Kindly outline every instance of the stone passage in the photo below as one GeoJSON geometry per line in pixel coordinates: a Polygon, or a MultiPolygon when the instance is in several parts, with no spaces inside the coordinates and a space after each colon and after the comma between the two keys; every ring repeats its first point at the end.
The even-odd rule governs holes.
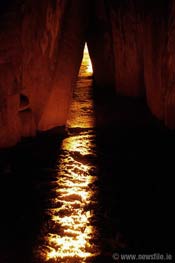
{"type": "Polygon", "coordinates": [[[96,85],[104,89],[107,94],[110,87],[115,88],[115,94],[134,97],[144,97],[152,113],[168,127],[174,129],[175,125],[174,74],[175,62],[174,56],[175,34],[174,26],[175,8],[175,2],[170,0],[162,0],[158,3],[142,0],[118,0],[83,0],[69,0],[19,1],[8,0],[0,4],[0,148],[14,145],[24,137],[36,136],[37,131],[45,131],[57,126],[64,126],[67,120],[68,112],[83,53],[84,42],[87,42],[94,70],[94,78],[96,85]],[[29,102],[30,106],[24,105],[29,102]],[[23,106],[27,109],[22,110],[23,106]]]}

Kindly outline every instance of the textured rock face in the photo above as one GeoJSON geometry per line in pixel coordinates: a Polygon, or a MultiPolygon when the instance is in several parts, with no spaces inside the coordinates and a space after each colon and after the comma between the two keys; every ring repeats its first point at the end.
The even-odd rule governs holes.
{"type": "Polygon", "coordinates": [[[56,126],[65,125],[70,104],[72,94],[82,57],[84,44],[87,40],[94,70],[94,76],[97,86],[104,87],[103,92],[107,94],[110,89],[105,87],[115,87],[116,94],[138,97],[146,96],[147,102],[153,114],[171,128],[175,129],[175,91],[174,87],[175,71],[175,54],[174,50],[175,36],[174,24],[175,20],[175,2],[171,0],[162,0],[157,3],[147,0],[82,0],[44,0],[40,1],[28,0],[24,1],[20,0],[8,1],[0,4],[0,147],[4,147],[14,145],[23,137],[35,136],[36,132],[50,129],[56,126]]]}
{"type": "Polygon", "coordinates": [[[172,129],[175,129],[175,98],[174,100],[175,92],[174,87],[175,69],[174,64],[175,54],[174,50],[175,40],[175,32],[174,28],[175,18],[174,20],[175,12],[175,5],[174,1],[169,1],[161,0],[158,6],[154,3],[150,1],[146,2],[145,0],[144,13],[144,76],[147,102],[150,109],[155,116],[160,119],[163,120],[166,126],[172,129]]]}
{"type": "Polygon", "coordinates": [[[145,82],[147,101],[148,105],[153,113],[160,119],[164,120],[165,100],[165,95],[168,88],[168,84],[166,80],[166,74],[167,52],[167,48],[168,26],[168,5],[169,5],[168,1],[160,1],[158,8],[152,2],[145,4],[144,23],[144,72],[145,82]]]}
{"type": "Polygon", "coordinates": [[[8,11],[0,15],[0,146],[3,147],[7,145],[12,145],[16,143],[20,138],[20,132],[19,134],[20,126],[20,122],[18,114],[19,100],[19,95],[21,87],[20,74],[20,68],[22,60],[22,56],[21,51],[22,47],[20,41],[20,19],[17,15],[13,8],[8,10],[8,6],[4,6],[5,9],[6,7],[8,11]]]}
{"type": "Polygon", "coordinates": [[[0,15],[0,147],[10,146],[15,144],[23,137],[34,136],[38,130],[46,130],[61,125],[65,125],[66,119],[71,97],[71,93],[79,68],[82,56],[85,37],[85,31],[87,16],[87,5],[88,1],[83,1],[77,0],[74,6],[74,1],[68,0],[50,0],[34,1],[8,1],[4,4],[1,4],[0,15]]]}
{"type": "Polygon", "coordinates": [[[75,84],[82,58],[85,41],[85,33],[86,31],[87,19],[88,1],[82,1],[80,0],[75,3],[74,1],[67,1],[70,3],[67,7],[65,15],[64,14],[63,28],[59,42],[57,57],[57,61],[54,75],[52,85],[52,90],[44,107],[41,118],[39,122],[39,130],[46,130],[55,126],[64,125],[66,121],[71,99],[72,91],[75,84]]]}
{"type": "Polygon", "coordinates": [[[159,1],[159,4],[154,1],[123,0],[119,1],[109,0],[107,4],[109,12],[109,16],[111,23],[112,34],[111,38],[113,49],[115,76],[115,85],[117,93],[129,96],[139,96],[146,95],[147,103],[151,111],[158,119],[163,120],[166,126],[173,129],[175,128],[175,92],[174,88],[175,68],[174,63],[175,59],[174,55],[175,35],[174,25],[175,21],[175,2],[170,0],[163,0],[159,1]]]}
{"type": "Polygon", "coordinates": [[[111,23],[112,39],[114,56],[115,64],[115,79],[116,91],[121,94],[129,96],[138,96],[143,95],[144,90],[143,73],[143,33],[142,12],[143,10],[140,1],[135,0],[135,1],[122,0],[120,1],[110,1],[109,8],[110,19],[111,23]]]}

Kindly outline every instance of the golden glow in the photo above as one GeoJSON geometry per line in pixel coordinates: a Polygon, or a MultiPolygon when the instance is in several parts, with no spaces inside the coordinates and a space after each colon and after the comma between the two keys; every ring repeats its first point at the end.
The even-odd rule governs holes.
{"type": "MultiPolygon", "coordinates": [[[[67,125],[68,128],[77,128],[75,127],[84,128],[91,128],[95,126],[94,105],[93,106],[92,93],[90,88],[92,85],[92,75],[93,73],[92,66],[88,51],[87,44],[85,44],[84,53],[81,66],[79,72],[79,76],[77,82],[77,86],[75,90],[74,91],[74,97],[77,99],[73,99],[72,102],[71,108],[69,114],[67,125]]],[[[72,144],[75,143],[72,140],[72,144]]],[[[81,144],[83,141],[82,139],[81,144]]]]}
{"type": "MultiPolygon", "coordinates": [[[[91,171],[96,168],[92,165],[83,163],[77,160],[79,155],[86,157],[88,154],[94,154],[92,147],[94,135],[87,134],[73,135],[63,140],[62,147],[65,155],[61,159],[58,167],[57,186],[55,190],[56,194],[56,198],[52,200],[53,204],[59,204],[60,206],[49,210],[48,212],[55,227],[59,229],[58,233],[49,233],[45,238],[47,244],[45,253],[45,261],[51,260],[61,260],[69,258],[71,260],[65,262],[74,262],[75,258],[81,260],[75,262],[85,262],[86,258],[93,257],[98,255],[98,248],[92,244],[92,240],[97,234],[97,230],[91,224],[91,220],[94,215],[93,209],[88,209],[88,206],[96,203],[94,190],[91,189],[91,186],[97,179],[95,175],[91,175],[91,171]]],[[[59,261],[53,261],[54,263],[59,261]]]]}
{"type": "Polygon", "coordinates": [[[87,43],[85,43],[84,51],[83,54],[82,65],[85,65],[84,68],[80,68],[80,70],[79,75],[82,76],[92,76],[93,72],[93,70],[91,60],[89,55],[88,46],[87,48],[87,43]]]}
{"type": "Polygon", "coordinates": [[[70,135],[62,141],[61,152],[59,159],[57,178],[55,189],[53,191],[53,198],[50,200],[52,205],[48,210],[47,213],[50,219],[49,222],[49,230],[45,236],[44,234],[44,245],[41,249],[40,253],[40,257],[42,257],[42,262],[61,263],[85,263],[90,258],[94,257],[99,254],[99,249],[94,241],[98,236],[98,232],[96,228],[93,224],[94,216],[94,211],[96,208],[97,202],[96,198],[98,191],[95,183],[98,177],[95,174],[96,166],[91,160],[96,158],[95,146],[95,134],[90,130],[85,130],[81,128],[94,128],[93,106],[90,89],[93,80],[85,77],[92,75],[92,68],[87,48],[87,45],[85,45],[84,55],[81,66],[77,83],[77,88],[74,92],[74,97],[70,111],[69,119],[67,125],[68,128],[80,128],[80,132],[70,134],[70,135]]]}

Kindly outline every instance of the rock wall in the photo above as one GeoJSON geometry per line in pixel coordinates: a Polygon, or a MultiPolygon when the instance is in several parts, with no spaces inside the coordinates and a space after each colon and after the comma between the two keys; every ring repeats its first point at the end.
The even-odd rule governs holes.
{"type": "Polygon", "coordinates": [[[159,119],[164,120],[165,102],[165,95],[168,89],[168,84],[166,80],[167,47],[168,31],[168,11],[169,1],[161,1],[157,7],[154,2],[148,1],[147,4],[145,0],[144,13],[144,66],[144,76],[146,91],[147,102],[150,109],[159,119]]]}
{"type": "Polygon", "coordinates": [[[39,122],[39,130],[45,130],[58,126],[65,125],[71,100],[72,92],[73,88],[76,83],[76,80],[80,66],[82,58],[85,41],[85,37],[88,20],[88,1],[83,1],[79,0],[77,1],[71,0],[73,1],[68,1],[69,5],[64,16],[64,21],[60,38],[58,52],[56,56],[57,60],[55,71],[52,84],[52,90],[44,107],[41,118],[39,122]]]}
{"type": "Polygon", "coordinates": [[[143,18],[142,13],[143,11],[141,1],[134,0],[132,1],[126,0],[122,0],[116,1],[112,0],[108,1],[111,26],[112,36],[113,53],[114,57],[115,65],[114,64],[115,72],[115,84],[117,93],[129,96],[140,96],[144,94],[143,67],[143,18]]]}
{"type": "Polygon", "coordinates": [[[87,42],[89,49],[89,51],[93,66],[93,72],[94,78],[96,85],[102,88],[114,86],[115,81],[114,66],[114,61],[112,41],[111,34],[111,26],[109,17],[108,6],[106,6],[105,0],[95,0],[97,1],[92,1],[91,6],[91,10],[88,30],[87,35],[87,42]]]}
{"type": "Polygon", "coordinates": [[[154,115],[165,122],[167,127],[175,129],[175,54],[174,50],[175,36],[175,0],[161,0],[157,3],[150,0],[70,0],[44,0],[40,1],[30,0],[8,0],[0,4],[0,148],[14,145],[24,137],[36,136],[37,131],[47,130],[56,126],[65,125],[72,94],[82,57],[84,44],[87,40],[93,67],[96,86],[104,87],[103,94],[111,94],[108,87],[115,87],[116,94],[136,97],[145,96],[149,107],[154,115]]]}
{"type": "Polygon", "coordinates": [[[169,5],[168,26],[166,41],[166,48],[164,52],[166,52],[164,56],[166,58],[165,61],[165,66],[162,71],[162,73],[164,81],[163,83],[164,87],[164,115],[165,125],[172,129],[175,129],[175,47],[175,1],[171,0],[169,5]]]}
{"type": "Polygon", "coordinates": [[[109,15],[111,23],[112,34],[111,39],[113,49],[115,76],[115,84],[116,92],[123,95],[136,97],[141,96],[146,96],[147,103],[151,111],[156,117],[164,122],[166,126],[172,129],[175,129],[175,91],[174,87],[175,71],[175,54],[174,50],[175,42],[175,1],[171,0],[160,0],[159,2],[148,0],[120,0],[118,1],[110,0],[106,2],[109,10],[109,15]]]}
{"type": "Polygon", "coordinates": [[[21,88],[21,79],[20,68],[22,64],[22,53],[21,55],[22,46],[20,40],[20,35],[21,33],[20,28],[21,20],[13,6],[10,9],[7,4],[1,9],[0,16],[0,147],[3,147],[15,144],[20,138],[20,133],[21,125],[18,113],[19,107],[19,96],[21,88]]]}
{"type": "Polygon", "coordinates": [[[14,145],[23,137],[35,136],[37,131],[43,130],[47,130],[56,126],[65,125],[73,87],[77,76],[82,56],[85,37],[85,31],[87,20],[88,1],[76,0],[76,6],[73,0],[44,0],[40,1],[30,0],[23,1],[17,0],[12,2],[8,0],[5,4],[0,4],[0,103],[0,148],[14,145]]]}

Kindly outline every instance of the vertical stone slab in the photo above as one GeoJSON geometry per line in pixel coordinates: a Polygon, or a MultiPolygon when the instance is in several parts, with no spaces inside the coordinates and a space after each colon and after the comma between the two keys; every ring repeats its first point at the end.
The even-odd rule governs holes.
{"type": "Polygon", "coordinates": [[[30,108],[28,109],[27,109],[23,111],[19,112],[20,126],[20,131],[21,137],[32,137],[36,136],[36,126],[33,114],[30,108]]]}
{"type": "Polygon", "coordinates": [[[36,122],[38,124],[45,106],[47,99],[51,92],[52,88],[52,80],[54,76],[56,65],[57,60],[57,56],[58,44],[61,31],[61,24],[64,13],[65,6],[67,5],[67,0],[63,1],[58,0],[54,3],[50,0],[44,0],[42,1],[28,1],[24,6],[24,14],[22,24],[22,34],[21,38],[23,50],[23,85],[25,92],[28,96],[30,101],[30,105],[36,122]]]}
{"type": "Polygon", "coordinates": [[[131,96],[139,96],[143,95],[144,91],[143,70],[143,38],[142,15],[142,3],[138,1],[119,0],[121,1],[109,0],[110,6],[110,15],[112,30],[112,38],[114,55],[115,63],[115,84],[117,93],[124,95],[131,96]]]}
{"type": "Polygon", "coordinates": [[[165,111],[164,116],[166,126],[167,126],[172,129],[175,129],[175,2],[173,1],[168,1],[170,2],[169,7],[170,12],[168,18],[167,40],[167,61],[166,67],[167,65],[166,72],[166,88],[164,102],[165,103],[164,108],[165,111]]]}
{"type": "Polygon", "coordinates": [[[20,17],[18,17],[14,8],[15,7],[9,8],[5,7],[4,12],[0,14],[0,148],[5,147],[9,147],[15,145],[19,141],[21,137],[20,130],[20,123],[18,115],[19,99],[18,93],[20,92],[21,86],[20,80],[21,72],[21,65],[22,59],[20,37],[20,17]]]}
{"type": "Polygon", "coordinates": [[[114,72],[114,64],[112,42],[112,34],[110,21],[109,16],[109,5],[103,0],[97,0],[91,2],[91,10],[89,16],[89,25],[87,35],[87,42],[91,59],[93,66],[93,74],[95,82],[98,86],[103,87],[107,87],[114,86],[115,79],[114,72]]]}
{"type": "Polygon", "coordinates": [[[167,51],[166,53],[167,45],[167,40],[168,30],[167,26],[168,12],[168,1],[161,0],[157,6],[155,3],[150,1],[146,2],[145,0],[145,6],[144,11],[145,9],[144,20],[144,75],[146,90],[147,102],[149,107],[155,116],[160,119],[164,120],[164,99],[167,88],[167,84],[165,80],[166,63],[167,51]]]}
{"type": "Polygon", "coordinates": [[[66,124],[68,112],[71,100],[73,87],[75,84],[82,57],[85,40],[85,36],[87,20],[87,13],[88,1],[84,1],[78,0],[76,2],[72,0],[67,7],[65,14],[58,45],[58,49],[55,75],[53,79],[52,85],[52,89],[46,101],[45,102],[45,106],[38,126],[39,130],[46,130],[52,128],[56,126],[62,126],[66,124]]]}
{"type": "Polygon", "coordinates": [[[1,105],[0,114],[0,148],[3,148],[12,146],[16,144],[21,139],[20,128],[20,123],[18,115],[17,108],[19,102],[19,98],[18,95],[12,95],[6,97],[1,105]]]}

